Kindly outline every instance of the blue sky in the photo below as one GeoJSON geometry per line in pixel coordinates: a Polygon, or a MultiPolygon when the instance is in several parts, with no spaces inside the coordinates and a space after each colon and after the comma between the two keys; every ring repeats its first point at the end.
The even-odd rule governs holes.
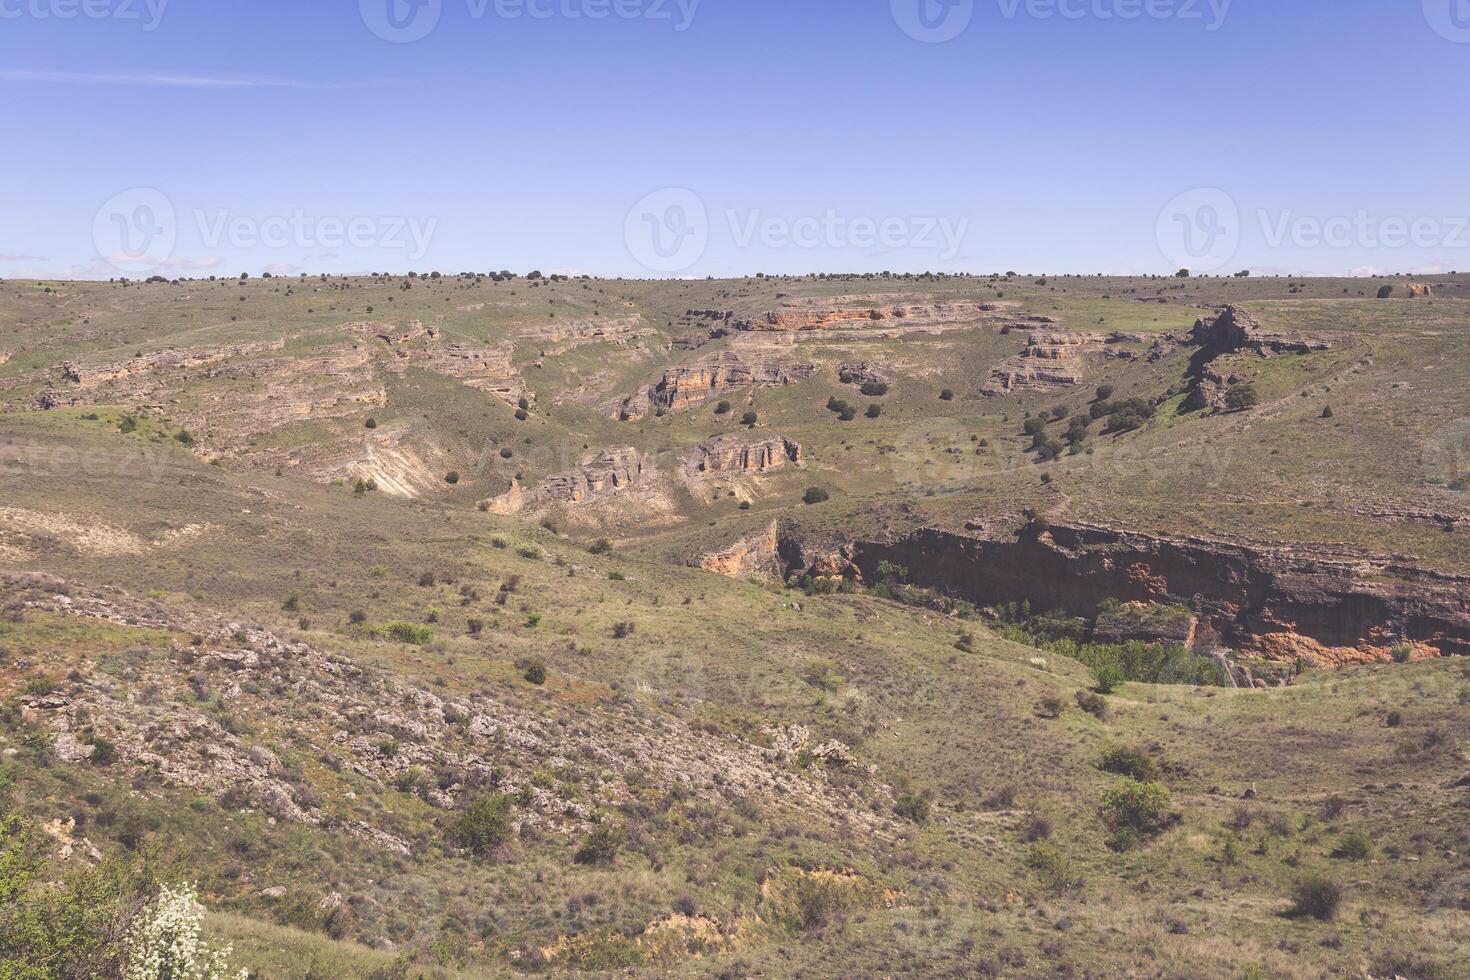
{"type": "Polygon", "coordinates": [[[1201,271],[1314,274],[1470,270],[1470,189],[1463,178],[1470,140],[1458,103],[1470,82],[1470,0],[827,0],[414,0],[252,0],[0,0],[0,94],[9,149],[0,194],[0,277],[534,269],[613,275],[706,275],[822,271],[1171,272],[1183,264],[1201,271]]]}

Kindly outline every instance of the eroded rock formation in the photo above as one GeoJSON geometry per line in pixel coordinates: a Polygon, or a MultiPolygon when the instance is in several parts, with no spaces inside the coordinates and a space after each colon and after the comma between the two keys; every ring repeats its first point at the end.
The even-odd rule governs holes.
{"type": "Polygon", "coordinates": [[[985,605],[1026,601],[1035,611],[1055,610],[1094,619],[1107,600],[1184,606],[1232,646],[1270,657],[1285,649],[1323,667],[1356,661],[1387,661],[1395,645],[1407,641],[1423,654],[1470,655],[1470,577],[1432,572],[1382,556],[1334,553],[1308,547],[1265,549],[1198,538],[1173,538],[1077,524],[1003,538],[927,527],[891,540],[851,543],[841,550],[842,568],[790,567],[791,557],[812,558],[797,545],[777,544],[791,574],[837,572],[877,579],[879,562],[888,561],[909,568],[913,583],[985,605]]]}
{"type": "Polygon", "coordinates": [[[1023,390],[1050,391],[1077,385],[1083,382],[1085,364],[1084,355],[1090,352],[1101,352],[1107,344],[1114,342],[1111,337],[1091,334],[1056,332],[1032,333],[1024,350],[1018,355],[1005,361],[993,371],[991,377],[982,388],[982,394],[995,397],[1023,390]]]}
{"type": "Polygon", "coordinates": [[[699,405],[722,395],[754,387],[782,386],[809,379],[816,374],[816,364],[787,362],[773,357],[758,358],[731,352],[722,352],[691,363],[668,368],[659,384],[623,401],[618,415],[625,420],[637,420],[657,411],[676,412],[699,405]]]}
{"type": "Polygon", "coordinates": [[[699,444],[684,460],[685,473],[725,476],[759,474],[802,462],[802,449],[797,443],[784,437],[753,437],[733,432],[699,444]]]}
{"type": "Polygon", "coordinates": [[[599,451],[582,460],[577,466],[546,478],[531,488],[525,489],[516,484],[507,493],[488,501],[489,512],[508,515],[530,510],[538,510],[557,505],[576,505],[592,499],[605,497],[638,485],[645,476],[645,461],[639,452],[631,447],[618,447],[599,451]]]}

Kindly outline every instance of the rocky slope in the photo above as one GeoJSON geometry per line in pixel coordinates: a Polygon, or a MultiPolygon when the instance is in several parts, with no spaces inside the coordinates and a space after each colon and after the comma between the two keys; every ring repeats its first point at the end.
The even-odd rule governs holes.
{"type": "MultiPolygon", "coordinates": [[[[885,561],[908,569],[913,583],[983,605],[1027,602],[1035,611],[1054,610],[1094,619],[1107,600],[1188,606],[1207,630],[1227,645],[1278,661],[1301,658],[1320,666],[1389,661],[1397,644],[1411,644],[1415,656],[1470,655],[1470,577],[1434,573],[1388,556],[1341,554],[1306,548],[1269,549],[1198,538],[1174,538],[1079,524],[1028,527],[1016,536],[1002,536],[979,529],[954,531],[931,527],[891,539],[812,547],[794,526],[784,525],[779,549],[789,574],[842,575],[879,580],[878,565],[885,561]]],[[[1135,631],[1126,637],[1115,628],[1105,639],[1158,639],[1162,636],[1135,631]]],[[[1193,626],[1183,629],[1185,638],[1195,637],[1193,626]]]]}

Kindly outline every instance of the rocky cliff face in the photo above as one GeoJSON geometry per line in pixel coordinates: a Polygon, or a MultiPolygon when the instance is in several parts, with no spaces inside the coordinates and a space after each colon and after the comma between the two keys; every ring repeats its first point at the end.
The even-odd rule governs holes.
{"type": "Polygon", "coordinates": [[[799,465],[802,461],[801,446],[786,437],[751,437],[739,434],[727,434],[702,443],[684,459],[685,472],[691,474],[726,475],[744,475],[759,474],[790,465],[799,465]]]}
{"type": "Polygon", "coordinates": [[[1233,646],[1279,659],[1285,651],[1322,665],[1389,660],[1393,645],[1406,640],[1426,654],[1470,655],[1470,578],[1430,572],[1380,556],[1334,554],[1305,548],[1265,549],[1194,538],[1173,538],[1074,524],[1002,539],[975,533],[926,528],[891,541],[852,542],[837,552],[810,553],[781,542],[782,557],[811,565],[788,565],[788,572],[843,573],[875,579],[879,562],[888,561],[909,568],[912,582],[984,605],[1027,601],[1035,611],[1054,610],[1094,619],[1107,599],[1150,604],[1168,603],[1188,607],[1201,622],[1233,646]]]}
{"type": "Polygon", "coordinates": [[[1075,333],[1048,332],[1031,334],[1024,351],[995,368],[991,377],[982,388],[982,394],[997,397],[1020,390],[1050,391],[1082,384],[1085,365],[1084,354],[1102,352],[1109,343],[1116,343],[1108,336],[1075,333]]]}
{"type": "Polygon", "coordinates": [[[645,464],[642,455],[633,447],[618,447],[599,451],[584,459],[576,467],[548,477],[530,489],[524,489],[517,485],[505,494],[488,502],[488,511],[507,515],[559,505],[575,505],[592,499],[605,497],[640,484],[645,476],[645,464]]]}
{"type": "Polygon", "coordinates": [[[690,564],[729,577],[745,580],[779,581],[783,572],[778,553],[779,537],[779,522],[773,522],[768,528],[757,534],[740,539],[725,549],[703,555],[690,564]]]}
{"type": "Polygon", "coordinates": [[[624,421],[644,418],[651,411],[677,412],[702,404],[722,395],[753,387],[781,386],[809,379],[816,374],[816,364],[787,362],[774,358],[754,358],[732,352],[723,352],[690,363],[669,368],[659,383],[647,391],[625,399],[618,414],[624,421]]]}
{"type": "Polygon", "coordinates": [[[1308,354],[1332,349],[1332,344],[1327,340],[1307,334],[1270,331],[1244,309],[1228,305],[1220,314],[1197,321],[1190,335],[1190,342],[1217,355],[1248,350],[1262,355],[1283,354],[1308,354]]]}
{"type": "Polygon", "coordinates": [[[1331,350],[1332,343],[1309,334],[1269,331],[1243,308],[1228,306],[1217,315],[1198,319],[1187,340],[1198,349],[1191,366],[1193,386],[1184,408],[1190,411],[1208,409],[1219,412],[1226,409],[1225,396],[1229,388],[1240,381],[1239,377],[1222,375],[1213,362],[1224,355],[1247,352],[1264,357],[1283,355],[1303,355],[1331,350]]]}

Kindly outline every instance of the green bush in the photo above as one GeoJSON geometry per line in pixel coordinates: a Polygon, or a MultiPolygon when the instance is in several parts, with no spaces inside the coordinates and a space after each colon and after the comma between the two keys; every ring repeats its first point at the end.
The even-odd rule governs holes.
{"type": "Polygon", "coordinates": [[[875,381],[870,381],[862,384],[860,390],[863,395],[870,397],[881,397],[886,395],[889,391],[889,387],[887,383],[875,381]]]}
{"type": "Polygon", "coordinates": [[[376,627],[372,631],[374,635],[392,640],[401,643],[420,646],[428,644],[432,640],[433,632],[429,627],[405,622],[398,621],[376,627]]]}
{"type": "Polygon", "coordinates": [[[448,836],[451,843],[478,856],[489,855],[509,841],[513,832],[511,820],[511,801],[509,797],[498,793],[486,793],[476,798],[458,815],[449,823],[448,836]]]}
{"type": "Polygon", "coordinates": [[[1323,875],[1312,875],[1298,881],[1293,891],[1293,905],[1289,913],[1293,917],[1308,917],[1328,922],[1335,917],[1342,895],[1341,887],[1323,875]]]}
{"type": "Polygon", "coordinates": [[[1118,664],[1107,662],[1103,662],[1094,665],[1091,670],[1094,680],[1096,693],[1103,695],[1112,694],[1126,679],[1125,673],[1118,664]]]}
{"type": "Polygon", "coordinates": [[[1225,406],[1232,412],[1244,411],[1257,406],[1260,401],[1259,395],[1253,384],[1245,383],[1233,387],[1228,390],[1225,397],[1225,406]]]}
{"type": "Polygon", "coordinates": [[[1104,794],[1101,805],[1102,820],[1113,833],[1110,845],[1116,850],[1126,850],[1141,838],[1151,837],[1166,829],[1175,818],[1171,810],[1171,798],[1167,788],[1158,782],[1141,782],[1130,778],[1111,788],[1104,794]]]}
{"type": "Polygon", "coordinates": [[[1028,853],[1026,861],[1027,867],[1034,871],[1045,889],[1055,894],[1061,894],[1074,889],[1082,884],[1082,876],[1075,868],[1071,860],[1062,850],[1052,843],[1042,841],[1032,845],[1028,853]]]}
{"type": "Polygon", "coordinates": [[[619,842],[617,835],[610,827],[604,825],[594,829],[574,855],[574,862],[581,865],[610,865],[614,863],[618,852],[619,842]]]}
{"type": "Polygon", "coordinates": [[[831,498],[829,492],[824,489],[817,487],[812,487],[807,489],[803,496],[804,503],[808,505],[813,505],[828,501],[831,498]]]}
{"type": "Polygon", "coordinates": [[[921,794],[910,792],[906,792],[899,796],[894,807],[895,813],[902,818],[909,820],[917,824],[922,824],[926,822],[929,816],[931,807],[930,801],[921,794]]]}
{"type": "Polygon", "coordinates": [[[1104,751],[1099,766],[1103,771],[1128,777],[1141,782],[1149,782],[1155,780],[1158,772],[1156,762],[1147,751],[1139,747],[1115,746],[1104,751]]]}
{"type": "Polygon", "coordinates": [[[1356,830],[1343,834],[1339,839],[1338,844],[1332,853],[1334,857],[1350,860],[1359,861],[1371,859],[1375,851],[1375,846],[1371,837],[1366,831],[1356,830]]]}
{"type": "Polygon", "coordinates": [[[524,679],[529,683],[539,686],[545,684],[547,677],[546,664],[538,658],[532,658],[525,666],[524,679]]]}

